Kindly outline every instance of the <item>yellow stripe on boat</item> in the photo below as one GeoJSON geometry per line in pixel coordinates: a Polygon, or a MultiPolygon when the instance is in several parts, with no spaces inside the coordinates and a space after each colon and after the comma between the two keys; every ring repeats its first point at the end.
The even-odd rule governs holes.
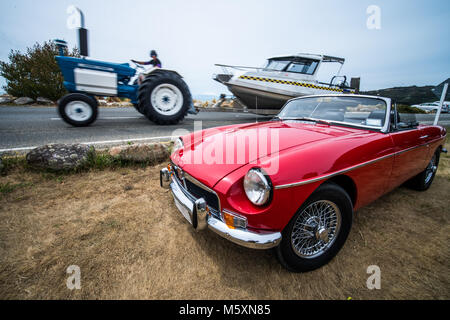
{"type": "MultiPolygon", "coordinates": [[[[344,93],[344,89],[333,88],[320,86],[308,83],[304,83],[292,81],[274,79],[257,77],[249,76],[245,76],[243,75],[238,78],[242,79],[258,81],[269,82],[298,86],[311,88],[325,90],[344,93]]],[[[349,90],[350,93],[354,93],[354,90],[349,90]]]]}

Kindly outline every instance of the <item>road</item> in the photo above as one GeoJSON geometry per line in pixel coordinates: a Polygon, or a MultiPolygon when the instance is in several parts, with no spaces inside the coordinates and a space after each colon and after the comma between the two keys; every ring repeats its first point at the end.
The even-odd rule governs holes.
{"type": "Polygon", "coordinates": [[[41,145],[52,143],[83,143],[106,144],[118,143],[124,141],[138,141],[167,140],[176,129],[182,128],[190,131],[194,131],[194,121],[201,121],[202,129],[226,125],[240,123],[255,122],[257,118],[265,120],[269,118],[247,113],[219,112],[201,112],[196,115],[189,115],[179,125],[162,126],[152,123],[132,108],[100,108],[97,120],[91,126],[78,128],[67,124],[59,117],[56,108],[46,107],[16,107],[0,106],[0,152],[26,150],[41,145]]]}
{"type": "MultiPolygon", "coordinates": [[[[0,152],[25,151],[37,146],[52,143],[92,143],[96,145],[105,145],[130,141],[136,141],[149,142],[153,140],[167,140],[176,129],[182,128],[190,131],[194,131],[194,121],[201,121],[202,129],[231,124],[253,122],[270,118],[247,113],[221,112],[201,112],[197,115],[190,115],[182,122],[177,125],[165,126],[155,125],[137,112],[132,108],[99,108],[99,118],[91,126],[79,128],[73,127],[62,121],[57,113],[56,108],[46,107],[16,107],[0,106],[0,152]]],[[[433,121],[434,115],[420,115],[416,116],[418,121],[429,123],[433,121]]],[[[450,114],[442,114],[440,124],[450,125],[450,114]]]]}

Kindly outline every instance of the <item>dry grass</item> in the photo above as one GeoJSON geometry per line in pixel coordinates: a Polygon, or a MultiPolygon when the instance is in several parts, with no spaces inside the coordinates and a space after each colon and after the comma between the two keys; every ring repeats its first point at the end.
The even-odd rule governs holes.
{"type": "Polygon", "coordinates": [[[0,180],[2,186],[9,185],[0,194],[0,299],[108,299],[332,299],[450,299],[450,273],[449,226],[450,156],[442,155],[438,175],[429,191],[422,193],[400,188],[362,209],[357,214],[349,239],[340,253],[330,264],[316,271],[304,274],[289,273],[279,265],[271,251],[257,251],[239,247],[210,232],[195,233],[174,206],[170,193],[159,188],[158,174],[160,167],[107,169],[60,176],[15,170],[0,180]],[[379,265],[382,273],[381,290],[367,290],[366,285],[367,275],[366,270],[369,265],[379,265]],[[81,290],[67,290],[66,285],[66,267],[77,264],[81,269],[81,290]]]}

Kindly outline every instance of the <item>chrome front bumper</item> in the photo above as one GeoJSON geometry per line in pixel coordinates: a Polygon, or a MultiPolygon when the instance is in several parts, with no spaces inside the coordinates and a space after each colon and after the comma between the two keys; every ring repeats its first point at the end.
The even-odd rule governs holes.
{"type": "Polygon", "coordinates": [[[243,229],[238,228],[234,229],[230,228],[221,220],[210,214],[204,198],[196,199],[191,195],[187,193],[175,178],[173,178],[169,170],[165,168],[160,171],[160,181],[161,187],[170,189],[174,198],[175,203],[177,207],[182,214],[194,228],[199,231],[208,228],[223,237],[239,245],[250,248],[257,249],[268,249],[276,246],[280,243],[282,236],[280,232],[272,232],[258,233],[243,229]]]}

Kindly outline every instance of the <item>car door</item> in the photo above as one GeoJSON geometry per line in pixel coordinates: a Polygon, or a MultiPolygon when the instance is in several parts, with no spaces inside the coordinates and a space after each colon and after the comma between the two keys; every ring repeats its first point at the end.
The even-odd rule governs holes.
{"type": "Polygon", "coordinates": [[[429,136],[424,131],[420,129],[418,125],[402,129],[394,118],[390,134],[394,147],[394,161],[393,168],[390,180],[390,189],[395,188],[419,173],[426,167],[427,156],[429,152],[427,143],[429,136]]]}

